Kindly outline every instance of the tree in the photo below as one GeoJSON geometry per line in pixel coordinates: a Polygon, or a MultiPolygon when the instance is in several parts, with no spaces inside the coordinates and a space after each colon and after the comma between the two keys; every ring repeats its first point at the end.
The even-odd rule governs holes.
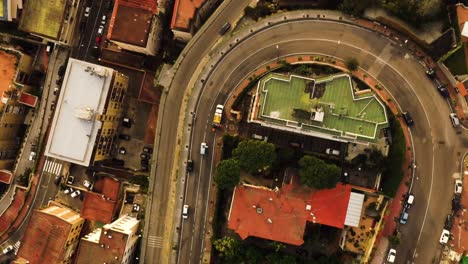
{"type": "Polygon", "coordinates": [[[345,64],[347,68],[351,71],[356,71],[358,69],[359,65],[359,63],[356,58],[349,58],[345,60],[345,64]]]}
{"type": "Polygon", "coordinates": [[[214,177],[214,181],[218,184],[218,188],[223,189],[228,189],[232,188],[238,184],[240,180],[240,168],[239,161],[234,159],[228,159],[226,160],[222,160],[218,165],[216,169],[216,173],[214,177]]]}
{"type": "Polygon", "coordinates": [[[314,187],[318,189],[322,189],[331,188],[335,187],[337,182],[340,175],[340,170],[336,165],[332,164],[326,164],[323,160],[307,155],[299,160],[300,169],[299,174],[303,183],[310,187],[314,187]]]}
{"type": "Polygon", "coordinates": [[[262,141],[254,140],[247,140],[239,143],[238,147],[233,151],[233,157],[239,160],[240,168],[250,173],[259,173],[268,169],[272,165],[276,158],[275,147],[273,144],[262,141]]]}
{"type": "Polygon", "coordinates": [[[220,254],[220,256],[229,260],[233,260],[239,256],[242,250],[242,245],[239,240],[238,240],[231,237],[225,236],[222,238],[218,239],[213,242],[214,247],[220,254]]]}
{"type": "Polygon", "coordinates": [[[354,0],[345,0],[339,5],[338,9],[344,12],[345,13],[355,16],[359,16],[363,14],[365,10],[366,9],[372,5],[374,1],[372,0],[362,0],[358,1],[354,0]]]}

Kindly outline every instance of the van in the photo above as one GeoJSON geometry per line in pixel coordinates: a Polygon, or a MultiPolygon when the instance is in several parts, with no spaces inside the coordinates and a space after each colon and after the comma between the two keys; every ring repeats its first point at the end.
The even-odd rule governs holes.
{"type": "Polygon", "coordinates": [[[456,114],[454,113],[450,113],[450,116],[449,114],[453,127],[457,127],[460,126],[460,122],[456,114]]]}
{"type": "Polygon", "coordinates": [[[204,141],[202,144],[201,142],[200,153],[201,155],[205,155],[206,151],[206,150],[208,147],[206,143],[204,141]]]}
{"type": "Polygon", "coordinates": [[[268,138],[267,136],[264,136],[256,134],[252,134],[252,137],[253,139],[262,140],[266,142],[267,142],[268,138]]]}

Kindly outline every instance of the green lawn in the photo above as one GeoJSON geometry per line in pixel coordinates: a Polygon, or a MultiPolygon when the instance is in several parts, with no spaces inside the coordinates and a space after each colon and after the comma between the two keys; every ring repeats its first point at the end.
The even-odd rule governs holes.
{"type": "Polygon", "coordinates": [[[354,96],[351,87],[350,79],[346,76],[334,78],[324,78],[316,80],[319,83],[324,83],[324,89],[319,92],[314,90],[314,96],[320,92],[319,104],[322,108],[325,115],[323,122],[315,121],[308,118],[293,116],[293,109],[302,109],[311,112],[312,104],[309,93],[305,93],[305,88],[309,80],[302,78],[293,76],[290,80],[287,76],[276,74],[270,74],[261,80],[261,86],[264,92],[260,93],[261,116],[265,121],[279,123],[280,119],[286,121],[293,121],[304,124],[303,129],[314,130],[326,130],[327,133],[335,134],[338,132],[343,133],[345,132],[373,139],[378,135],[376,133],[381,126],[386,126],[387,122],[384,108],[372,92],[354,96]]]}
{"type": "Polygon", "coordinates": [[[463,45],[462,47],[448,57],[444,62],[444,64],[448,67],[452,74],[456,75],[460,75],[467,74],[468,72],[466,62],[465,51],[463,45]]]}

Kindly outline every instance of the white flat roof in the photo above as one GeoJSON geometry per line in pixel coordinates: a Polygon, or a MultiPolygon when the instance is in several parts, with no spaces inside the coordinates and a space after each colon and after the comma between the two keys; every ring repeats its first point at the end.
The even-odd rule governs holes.
{"type": "Polygon", "coordinates": [[[363,194],[351,192],[350,199],[348,205],[348,207],[345,220],[345,225],[354,227],[358,227],[361,216],[362,209],[365,195],[363,194]]]}
{"type": "Polygon", "coordinates": [[[468,22],[465,22],[463,26],[462,33],[461,32],[462,36],[467,37],[468,37],[468,22]]]}
{"type": "Polygon", "coordinates": [[[45,155],[83,166],[89,166],[98,130],[102,127],[102,122],[96,120],[96,115],[103,112],[113,73],[113,69],[70,58],[66,70],[59,98],[56,103],[56,108],[48,140],[45,151],[45,155]],[[93,117],[89,120],[77,114],[81,111],[88,111],[94,113],[93,117]],[[107,76],[98,76],[103,73],[107,76]]]}

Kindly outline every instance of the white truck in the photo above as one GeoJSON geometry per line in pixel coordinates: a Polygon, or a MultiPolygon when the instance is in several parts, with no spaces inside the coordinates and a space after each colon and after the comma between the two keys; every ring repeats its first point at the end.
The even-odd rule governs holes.
{"type": "Polygon", "coordinates": [[[215,129],[221,126],[221,122],[223,113],[224,106],[220,104],[219,103],[216,107],[215,113],[214,116],[212,125],[214,129],[215,129]]]}

